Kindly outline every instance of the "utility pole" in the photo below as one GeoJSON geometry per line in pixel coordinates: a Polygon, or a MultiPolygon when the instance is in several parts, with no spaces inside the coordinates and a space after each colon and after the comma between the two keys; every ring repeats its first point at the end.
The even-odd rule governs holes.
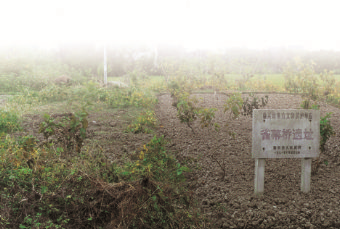
{"type": "Polygon", "coordinates": [[[104,44],[104,85],[107,85],[107,57],[106,48],[106,44],[104,44]]]}
{"type": "Polygon", "coordinates": [[[158,50],[157,43],[154,48],[154,67],[157,68],[158,68],[158,50]]]}

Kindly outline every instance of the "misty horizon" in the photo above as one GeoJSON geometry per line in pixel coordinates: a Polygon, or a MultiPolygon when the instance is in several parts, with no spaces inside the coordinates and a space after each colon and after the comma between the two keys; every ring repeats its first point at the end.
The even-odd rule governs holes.
{"type": "Polygon", "coordinates": [[[215,0],[211,1],[198,0],[194,1],[190,0],[156,1],[152,0],[140,1],[110,1],[86,2],[62,0],[54,3],[37,0],[30,1],[14,0],[5,4],[0,10],[0,19],[2,23],[2,35],[0,39],[0,46],[19,45],[38,45],[48,48],[53,47],[61,43],[75,42],[73,43],[92,42],[101,44],[105,43],[118,45],[127,44],[149,44],[155,46],[159,44],[179,45],[189,50],[220,50],[234,48],[245,48],[257,50],[270,49],[293,49],[311,51],[325,50],[330,51],[340,51],[340,34],[336,31],[338,18],[336,2],[328,1],[321,3],[306,1],[275,1],[261,0],[256,2],[247,0],[232,2],[215,0]]]}

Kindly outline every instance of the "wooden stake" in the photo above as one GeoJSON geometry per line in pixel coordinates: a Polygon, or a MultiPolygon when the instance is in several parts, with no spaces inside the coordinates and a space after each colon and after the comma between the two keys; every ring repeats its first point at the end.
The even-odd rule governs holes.
{"type": "Polygon", "coordinates": [[[264,182],[265,164],[265,159],[257,158],[255,160],[255,194],[262,194],[264,191],[264,182]]]}
{"type": "Polygon", "coordinates": [[[311,175],[311,169],[312,159],[310,158],[302,158],[301,165],[302,168],[301,173],[301,191],[307,193],[310,191],[311,175]]]}

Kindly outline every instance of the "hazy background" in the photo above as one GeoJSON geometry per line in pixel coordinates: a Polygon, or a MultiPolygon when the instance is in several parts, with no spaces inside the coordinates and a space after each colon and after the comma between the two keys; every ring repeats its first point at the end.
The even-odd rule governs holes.
{"type": "Polygon", "coordinates": [[[16,44],[34,44],[47,48],[58,47],[58,45],[67,42],[84,42],[120,44],[142,43],[149,45],[166,44],[181,45],[187,49],[206,49],[213,50],[225,48],[238,47],[255,49],[272,48],[294,48],[306,50],[340,50],[340,36],[338,28],[339,17],[338,10],[338,2],[326,0],[322,1],[290,0],[278,1],[264,0],[240,0],[236,1],[218,0],[122,0],[106,1],[102,0],[94,1],[63,0],[54,1],[44,0],[12,0],[2,2],[0,9],[1,34],[0,39],[1,45],[16,44]]]}
{"type": "Polygon", "coordinates": [[[105,46],[107,50],[108,73],[110,77],[123,75],[134,71],[143,72],[148,75],[163,75],[189,67],[191,74],[211,74],[215,72],[240,75],[251,74],[281,74],[288,63],[313,63],[318,74],[326,69],[331,70],[340,75],[340,36],[338,28],[338,5],[336,1],[297,1],[241,0],[237,1],[217,0],[160,0],[88,1],[68,0],[50,1],[34,0],[30,1],[14,0],[1,2],[0,11],[0,70],[2,78],[30,70],[32,76],[43,75],[57,76],[61,74],[69,74],[71,68],[79,69],[79,74],[89,77],[99,77],[103,75],[103,51],[105,46]],[[37,68],[47,64],[65,67],[52,74],[50,70],[37,71],[37,68]]]}

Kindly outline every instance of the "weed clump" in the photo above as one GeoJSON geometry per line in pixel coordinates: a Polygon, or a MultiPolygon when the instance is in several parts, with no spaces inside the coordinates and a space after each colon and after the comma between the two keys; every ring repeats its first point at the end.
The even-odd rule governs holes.
{"type": "Polygon", "coordinates": [[[126,130],[127,132],[138,133],[153,133],[152,128],[155,128],[157,123],[154,112],[150,110],[148,110],[140,113],[140,114],[134,122],[128,126],[126,130]]]}
{"type": "Polygon", "coordinates": [[[50,115],[46,114],[44,116],[44,121],[40,125],[39,132],[43,134],[45,138],[45,145],[48,146],[49,138],[53,136],[56,143],[61,145],[62,149],[66,149],[68,153],[69,152],[75,152],[80,153],[81,149],[83,145],[83,142],[86,137],[86,130],[88,126],[88,122],[87,118],[88,114],[84,109],[83,111],[79,112],[62,115],[63,116],[60,122],[56,122],[50,115]]]}
{"type": "Polygon", "coordinates": [[[229,98],[225,101],[224,108],[224,112],[230,111],[230,116],[234,116],[231,118],[235,119],[238,118],[241,112],[242,107],[243,103],[244,103],[240,93],[236,93],[229,96],[229,98]]]}
{"type": "Polygon", "coordinates": [[[6,111],[0,109],[0,133],[7,133],[15,131],[20,130],[22,129],[20,124],[20,120],[19,116],[15,113],[14,112],[6,111]]]}
{"type": "Polygon", "coordinates": [[[321,152],[325,152],[326,150],[326,143],[332,135],[335,135],[335,133],[329,119],[332,113],[327,113],[325,116],[320,118],[320,133],[321,137],[320,142],[320,148],[321,152]]]}
{"type": "Polygon", "coordinates": [[[177,116],[181,123],[185,123],[192,131],[195,135],[194,127],[192,126],[195,120],[199,119],[200,121],[201,128],[210,127],[214,127],[215,130],[218,131],[220,127],[219,124],[213,122],[215,116],[216,108],[202,108],[197,105],[198,101],[197,97],[190,97],[190,90],[184,86],[181,87],[177,82],[171,81],[168,85],[168,89],[173,99],[172,107],[173,105],[177,110],[177,116]]]}
{"type": "Polygon", "coordinates": [[[242,105],[243,113],[244,116],[252,116],[254,108],[255,109],[259,109],[265,107],[268,102],[268,95],[266,95],[263,97],[259,98],[254,95],[255,94],[250,94],[250,98],[247,97],[244,101],[242,105]]]}

